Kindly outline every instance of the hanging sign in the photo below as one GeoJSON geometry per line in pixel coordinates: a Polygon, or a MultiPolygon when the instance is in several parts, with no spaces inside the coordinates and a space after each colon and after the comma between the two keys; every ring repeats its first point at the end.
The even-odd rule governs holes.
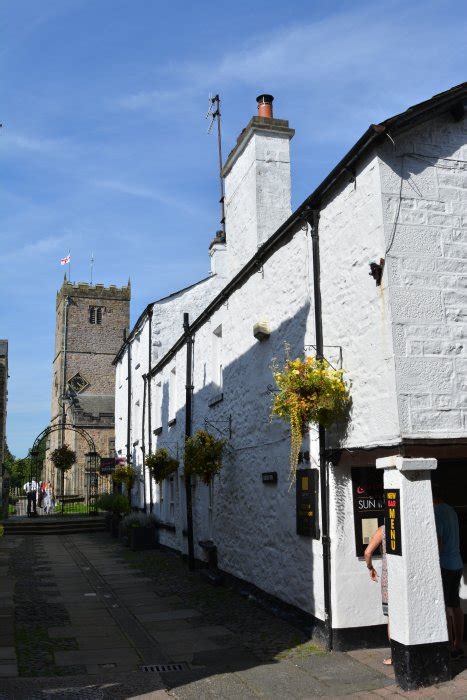
{"type": "Polygon", "coordinates": [[[100,475],[108,475],[113,473],[115,469],[116,459],[113,457],[109,457],[105,458],[101,458],[100,463],[100,475]]]}
{"type": "Polygon", "coordinates": [[[386,507],[386,553],[401,556],[402,554],[401,531],[400,495],[400,489],[393,489],[385,491],[386,507]]]}
{"type": "Polygon", "coordinates": [[[314,469],[298,469],[296,472],[296,533],[300,535],[319,539],[318,508],[318,470],[314,469]]]}
{"type": "Polygon", "coordinates": [[[365,549],[371,538],[380,526],[384,524],[385,506],[383,475],[381,470],[377,470],[374,466],[369,467],[353,467],[351,471],[356,551],[357,557],[363,557],[365,549]]]}

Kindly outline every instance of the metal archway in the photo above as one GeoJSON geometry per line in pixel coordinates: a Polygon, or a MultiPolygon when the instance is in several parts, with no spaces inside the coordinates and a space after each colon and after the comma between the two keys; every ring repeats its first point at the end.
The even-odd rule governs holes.
{"type": "Polygon", "coordinates": [[[86,466],[81,471],[78,464],[78,469],[74,470],[74,483],[79,483],[79,487],[70,494],[66,494],[64,470],[56,474],[56,468],[51,466],[46,481],[50,483],[55,505],[53,511],[53,515],[78,514],[93,514],[97,512],[97,499],[99,492],[99,469],[100,457],[96,450],[95,442],[89,432],[82,428],[69,423],[50,425],[38,434],[34,441],[31,451],[31,457],[30,482],[35,481],[39,485],[44,465],[37,462],[38,448],[41,442],[54,432],[70,430],[78,434],[85,440],[89,450],[86,454],[86,466]],[[55,498],[55,488],[58,490],[55,498]],[[76,513],[72,510],[74,505],[76,513]]]}

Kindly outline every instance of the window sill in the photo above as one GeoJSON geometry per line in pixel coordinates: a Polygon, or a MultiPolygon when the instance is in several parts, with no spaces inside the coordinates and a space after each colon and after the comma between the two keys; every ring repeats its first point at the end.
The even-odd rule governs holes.
{"type": "Polygon", "coordinates": [[[160,435],[163,431],[163,427],[161,426],[153,430],[153,434],[157,436],[158,435],[160,435]]]}
{"type": "Polygon", "coordinates": [[[172,418],[172,419],[168,421],[168,426],[171,427],[175,425],[176,423],[176,418],[172,418]]]}
{"type": "Polygon", "coordinates": [[[223,401],[224,396],[222,392],[217,394],[215,394],[209,401],[207,406],[212,407],[223,401]]]}

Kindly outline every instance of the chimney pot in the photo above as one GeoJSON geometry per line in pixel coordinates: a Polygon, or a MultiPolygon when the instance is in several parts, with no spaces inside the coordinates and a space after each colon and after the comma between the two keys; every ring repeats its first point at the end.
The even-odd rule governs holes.
{"type": "Polygon", "coordinates": [[[258,105],[258,116],[266,118],[273,118],[273,109],[272,105],[274,98],[272,95],[266,94],[262,94],[256,98],[258,105]]]}

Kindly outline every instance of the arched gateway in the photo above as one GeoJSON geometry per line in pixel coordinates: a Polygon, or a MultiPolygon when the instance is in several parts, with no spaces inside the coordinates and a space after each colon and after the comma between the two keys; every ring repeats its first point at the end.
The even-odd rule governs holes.
{"type": "MultiPolygon", "coordinates": [[[[97,452],[94,441],[89,432],[70,423],[49,426],[38,434],[31,450],[31,461],[29,481],[38,483],[49,482],[53,486],[54,500],[54,507],[49,514],[58,515],[68,515],[91,514],[97,512],[97,500],[100,494],[111,489],[110,478],[100,476],[100,456],[97,452]],[[39,447],[41,443],[58,430],[64,435],[66,431],[72,431],[84,439],[88,447],[88,451],[85,455],[85,463],[76,463],[68,471],[63,471],[55,467],[49,456],[44,460],[39,459],[39,447]]],[[[41,502],[38,492],[38,515],[44,514],[40,506],[41,502]]]]}

